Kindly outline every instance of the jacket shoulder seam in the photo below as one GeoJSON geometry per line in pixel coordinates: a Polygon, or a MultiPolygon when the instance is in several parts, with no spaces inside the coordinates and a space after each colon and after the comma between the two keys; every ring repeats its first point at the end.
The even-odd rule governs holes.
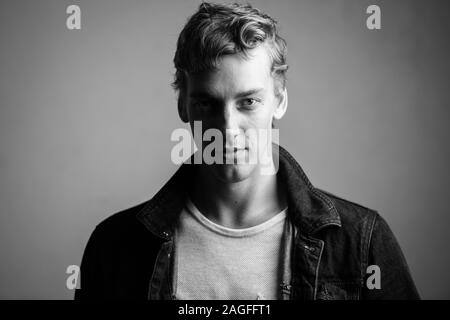
{"type": "Polygon", "coordinates": [[[375,212],[377,211],[368,207],[352,201],[348,200],[336,195],[324,190],[319,188],[314,188],[317,190],[323,193],[333,200],[333,198],[341,201],[355,206],[361,209],[366,210],[370,212],[375,212]]]}

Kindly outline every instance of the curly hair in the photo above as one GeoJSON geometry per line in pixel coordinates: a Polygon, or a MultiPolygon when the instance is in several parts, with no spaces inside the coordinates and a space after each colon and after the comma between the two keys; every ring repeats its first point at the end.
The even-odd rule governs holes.
{"type": "Polygon", "coordinates": [[[271,73],[277,81],[277,88],[285,88],[286,82],[286,72],[288,68],[286,61],[287,49],[285,40],[278,35],[276,27],[277,22],[266,14],[248,4],[216,4],[203,2],[199,7],[197,12],[191,16],[179,36],[175,55],[173,60],[176,69],[174,81],[172,85],[174,89],[179,91],[178,101],[180,105],[183,93],[186,88],[186,81],[187,75],[213,69],[217,66],[219,60],[222,56],[237,53],[246,56],[248,51],[262,44],[266,45],[272,62],[271,73]]]}

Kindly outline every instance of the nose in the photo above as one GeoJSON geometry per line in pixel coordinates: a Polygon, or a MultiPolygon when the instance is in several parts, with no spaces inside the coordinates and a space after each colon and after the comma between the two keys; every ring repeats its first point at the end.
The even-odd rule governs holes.
{"type": "Polygon", "coordinates": [[[238,130],[239,128],[239,114],[238,112],[232,103],[228,103],[223,107],[222,118],[221,120],[222,122],[221,126],[223,130],[238,130]]]}
{"type": "Polygon", "coordinates": [[[224,139],[225,146],[231,146],[235,147],[244,145],[242,139],[241,120],[241,115],[233,103],[229,103],[224,106],[222,113],[222,130],[221,130],[225,140],[224,139]]]}

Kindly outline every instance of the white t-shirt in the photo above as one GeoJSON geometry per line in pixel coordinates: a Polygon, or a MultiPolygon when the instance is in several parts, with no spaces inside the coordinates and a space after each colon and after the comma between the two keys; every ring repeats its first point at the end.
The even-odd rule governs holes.
{"type": "Polygon", "coordinates": [[[239,229],[228,228],[214,223],[203,215],[189,199],[181,213],[180,222],[175,233],[175,266],[174,270],[175,292],[176,299],[224,299],[245,299],[249,300],[258,299],[280,299],[281,267],[282,259],[281,250],[284,225],[287,221],[286,216],[287,208],[261,224],[249,228],[239,229]]]}

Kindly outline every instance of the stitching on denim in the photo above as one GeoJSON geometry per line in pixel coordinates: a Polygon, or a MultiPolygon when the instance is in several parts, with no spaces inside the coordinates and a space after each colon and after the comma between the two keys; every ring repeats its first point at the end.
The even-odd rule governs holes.
{"type": "MultiPolygon", "coordinates": [[[[370,211],[374,212],[373,216],[373,220],[370,227],[369,235],[367,243],[365,259],[366,267],[366,269],[369,262],[370,247],[371,245],[372,237],[375,224],[378,217],[378,213],[376,211],[368,210],[369,213],[370,211]]],[[[365,273],[365,270],[364,271],[365,273]]]]}
{"type": "Polygon", "coordinates": [[[177,232],[174,232],[174,238],[172,248],[171,259],[173,259],[172,264],[173,262],[172,269],[172,293],[173,299],[176,299],[176,295],[178,287],[178,267],[177,238],[177,232]]]}
{"type": "Polygon", "coordinates": [[[360,274],[360,276],[363,280],[364,276],[364,267],[365,263],[364,259],[365,245],[365,241],[367,225],[367,219],[363,219],[362,222],[361,231],[362,233],[360,237],[359,256],[360,274]]]}
{"type": "Polygon", "coordinates": [[[174,293],[172,290],[171,284],[172,274],[172,268],[171,261],[173,262],[172,252],[173,250],[173,245],[174,247],[173,241],[168,241],[167,244],[166,253],[165,255],[167,260],[166,273],[166,284],[169,295],[169,298],[172,298],[174,293]]]}
{"type": "Polygon", "coordinates": [[[279,286],[280,286],[281,295],[281,299],[284,300],[289,300],[291,295],[291,290],[292,286],[289,284],[283,281],[279,286]],[[284,298],[288,297],[287,298],[287,299],[284,298]]]}
{"type": "Polygon", "coordinates": [[[313,240],[319,241],[320,245],[320,249],[318,259],[316,268],[315,273],[315,282],[314,287],[313,300],[316,300],[318,286],[319,270],[320,265],[321,261],[322,254],[324,246],[324,241],[315,239],[313,240]]]}
{"type": "Polygon", "coordinates": [[[167,251],[165,250],[166,246],[166,243],[163,243],[157,255],[156,262],[154,266],[154,267],[150,281],[149,288],[148,298],[150,301],[153,297],[153,294],[156,288],[155,281],[156,280],[161,281],[161,279],[157,278],[156,275],[160,268],[162,263],[161,258],[163,251],[167,251]]]}
{"type": "Polygon", "coordinates": [[[315,223],[312,228],[312,230],[314,230],[316,232],[323,228],[324,227],[331,225],[341,226],[341,224],[336,221],[337,220],[330,218],[332,219],[326,219],[324,220],[320,223],[315,223]]]}
{"type": "Polygon", "coordinates": [[[332,297],[329,293],[326,285],[322,286],[324,287],[324,296],[325,300],[330,300],[331,296],[332,297]]]}
{"type": "Polygon", "coordinates": [[[284,226],[283,243],[283,253],[284,258],[282,260],[282,274],[281,295],[283,300],[291,300],[291,283],[293,275],[292,274],[293,253],[295,240],[295,229],[294,231],[295,226],[289,217],[287,217],[286,222],[284,226]]]}
{"type": "Polygon", "coordinates": [[[318,188],[316,188],[316,189],[329,197],[334,198],[341,201],[352,204],[353,205],[365,210],[370,208],[368,208],[368,207],[355,202],[349,200],[344,198],[325,190],[318,188]]]}

